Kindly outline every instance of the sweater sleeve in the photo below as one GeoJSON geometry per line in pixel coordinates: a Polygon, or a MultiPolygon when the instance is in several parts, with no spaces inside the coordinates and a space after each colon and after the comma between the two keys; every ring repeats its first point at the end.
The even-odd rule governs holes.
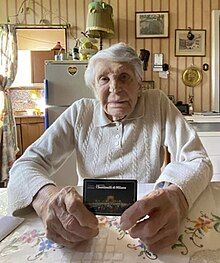
{"type": "Polygon", "coordinates": [[[177,185],[183,192],[188,202],[190,209],[198,197],[207,186],[211,179],[212,175],[212,165],[208,156],[195,130],[187,122],[179,111],[171,101],[167,97],[165,94],[161,93],[161,117],[162,136],[164,145],[168,147],[168,150],[171,155],[171,161],[165,168],[156,182],[155,188],[163,182],[168,182],[177,185]]]}
{"type": "Polygon", "coordinates": [[[71,106],[49,127],[39,139],[26,149],[25,153],[15,162],[9,173],[8,196],[8,202],[9,212],[15,215],[17,215],[24,212],[31,203],[36,193],[44,186],[48,184],[55,184],[50,177],[57,170],[73,151],[75,143],[74,128],[74,114],[73,106],[71,106]]]}

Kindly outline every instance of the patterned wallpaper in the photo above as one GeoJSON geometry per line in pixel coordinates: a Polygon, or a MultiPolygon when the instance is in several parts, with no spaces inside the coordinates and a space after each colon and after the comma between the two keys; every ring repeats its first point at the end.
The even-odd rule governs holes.
{"type": "MultiPolygon", "coordinates": [[[[189,92],[189,88],[184,85],[181,79],[182,73],[185,68],[193,64],[202,70],[202,66],[205,62],[210,66],[208,71],[203,71],[203,80],[201,84],[194,88],[195,100],[195,111],[209,111],[211,108],[211,11],[214,9],[220,9],[220,0],[106,0],[113,8],[114,12],[115,34],[114,38],[109,40],[104,40],[104,48],[114,43],[121,41],[128,43],[134,47],[138,53],[141,48],[148,49],[151,53],[148,69],[145,75],[145,80],[153,80],[156,88],[162,89],[167,94],[174,95],[176,100],[181,100],[185,103],[188,99],[189,92]],[[169,38],[155,38],[135,39],[135,12],[139,12],[146,11],[168,11],[170,20],[169,25],[169,38]],[[175,29],[188,29],[188,27],[196,29],[205,29],[207,33],[206,36],[206,57],[176,57],[174,48],[175,44],[175,29]],[[152,53],[164,53],[164,62],[169,64],[170,68],[170,73],[168,79],[159,78],[158,72],[152,72],[152,53]]],[[[85,29],[86,21],[87,7],[90,0],[0,0],[0,23],[6,22],[9,16],[11,22],[28,24],[39,23],[40,19],[45,19],[54,24],[62,24],[66,22],[71,23],[71,29],[68,35],[68,48],[71,49],[74,45],[74,37],[79,37],[85,29]]]]}

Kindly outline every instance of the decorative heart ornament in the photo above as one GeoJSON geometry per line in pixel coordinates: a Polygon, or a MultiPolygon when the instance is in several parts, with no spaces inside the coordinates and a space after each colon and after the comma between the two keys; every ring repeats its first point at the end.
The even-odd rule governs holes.
{"type": "Polygon", "coordinates": [[[69,74],[72,75],[76,75],[74,74],[78,71],[76,67],[74,66],[69,66],[68,69],[69,74]]]}

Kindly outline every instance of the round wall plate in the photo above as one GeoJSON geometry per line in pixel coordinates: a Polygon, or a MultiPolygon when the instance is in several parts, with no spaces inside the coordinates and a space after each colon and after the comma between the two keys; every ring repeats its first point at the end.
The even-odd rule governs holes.
{"type": "Polygon", "coordinates": [[[187,68],[183,71],[182,76],[182,80],[185,85],[190,87],[194,87],[200,84],[202,80],[202,74],[199,68],[195,66],[191,66],[187,68]]]}

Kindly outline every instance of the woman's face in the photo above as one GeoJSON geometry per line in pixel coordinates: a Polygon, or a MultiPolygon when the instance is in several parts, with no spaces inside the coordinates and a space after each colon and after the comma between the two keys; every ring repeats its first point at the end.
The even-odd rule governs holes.
{"type": "Polygon", "coordinates": [[[140,90],[140,85],[135,75],[133,67],[127,63],[112,62],[100,59],[96,62],[94,71],[95,73],[95,90],[96,94],[102,105],[109,119],[113,120],[113,121],[122,119],[134,110],[140,90]]]}

